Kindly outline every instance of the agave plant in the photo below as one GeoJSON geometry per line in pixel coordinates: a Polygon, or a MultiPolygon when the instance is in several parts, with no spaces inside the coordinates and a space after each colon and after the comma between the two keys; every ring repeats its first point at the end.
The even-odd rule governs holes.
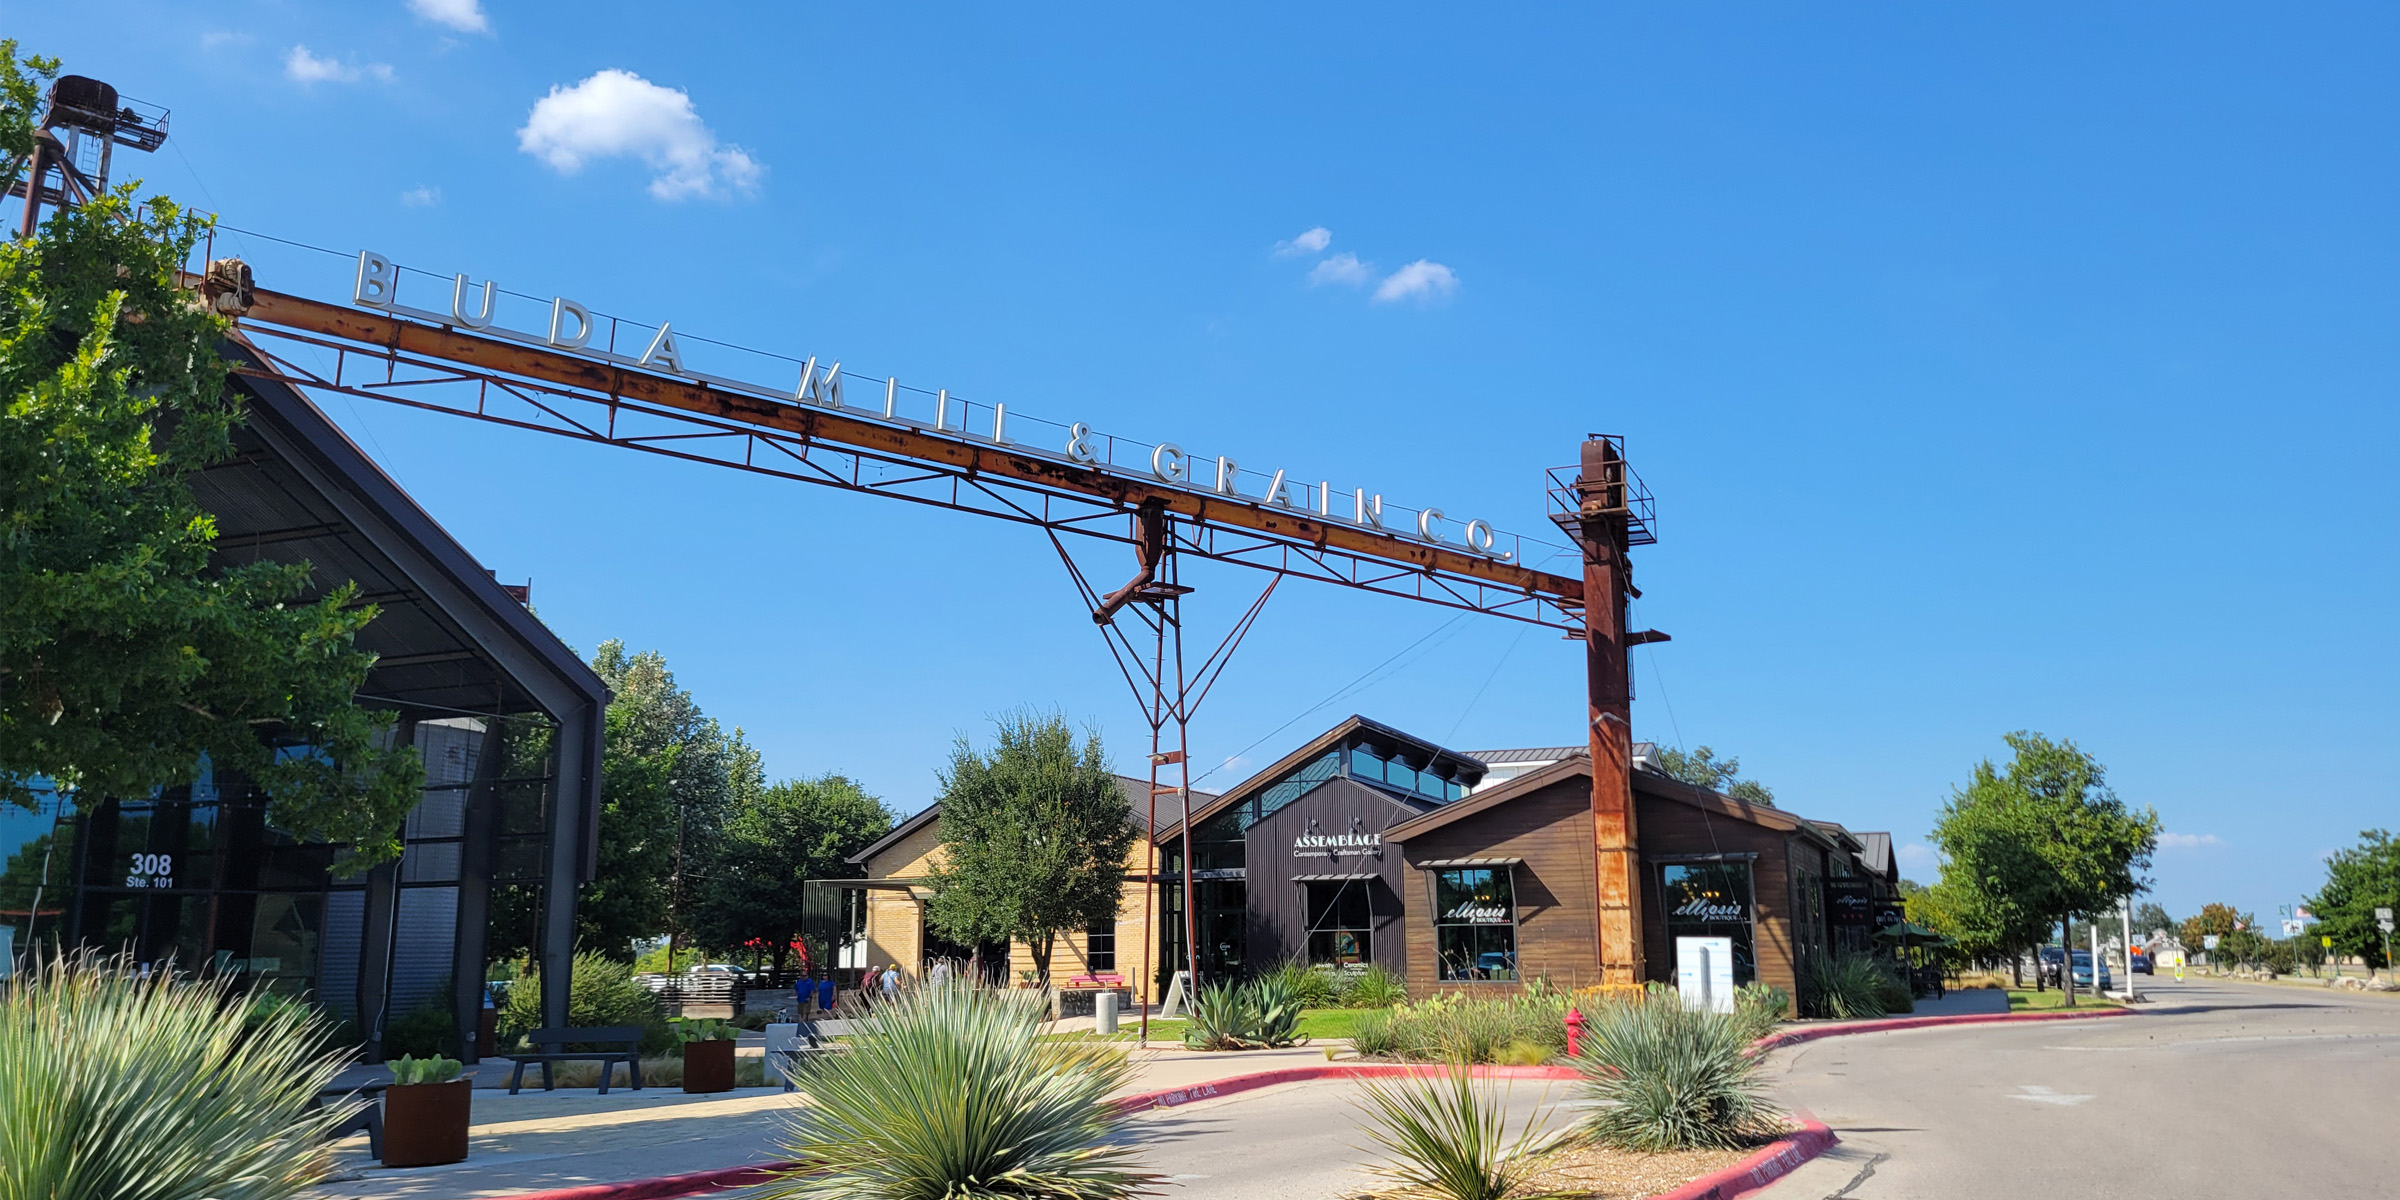
{"type": "Polygon", "coordinates": [[[1193,999],[1185,1035],[1187,1049],[1221,1051],[1254,1048],[1253,1036],[1258,1020],[1249,988],[1232,983],[1216,983],[1201,987],[1193,999]]]}
{"type": "Polygon", "coordinates": [[[1270,1048],[1292,1046],[1300,1041],[1298,1030],[1303,1011],[1303,997],[1290,974],[1278,972],[1262,976],[1248,986],[1250,1008],[1255,1017],[1255,1024],[1250,1032],[1251,1039],[1259,1045],[1270,1048]]]}
{"type": "Polygon", "coordinates": [[[326,1051],[324,1030],[305,1009],[252,1003],[221,984],[178,982],[163,973],[139,978],[126,960],[75,957],[35,967],[0,999],[0,1196],[68,1200],[164,1200],[206,1196],[218,1200],[273,1200],[298,1194],[322,1173],[326,1132],[350,1114],[343,1105],[307,1110],[344,1064],[326,1051]]]}
{"type": "Polygon", "coordinates": [[[1037,993],[981,989],[950,983],[916,989],[856,1017],[845,1053],[808,1056],[794,1071],[793,1082],[810,1102],[790,1110],[780,1145],[789,1158],[811,1165],[771,1195],[814,1200],[965,1200],[970,1197],[1113,1200],[1147,1190],[1156,1178],[1133,1168],[1133,1150],[1117,1138],[1128,1117],[1106,1103],[1107,1095],[1130,1080],[1132,1067],[1123,1052],[1100,1043],[1039,1040],[1047,1010],[1037,993]]]}
{"type": "Polygon", "coordinates": [[[1583,1122],[1587,1133],[1608,1145],[1642,1151],[1740,1147],[1775,1134],[1783,1127],[1782,1115],[1765,1099],[1760,1060],[1749,1053],[1749,1024],[1732,1015],[1685,1008],[1673,990],[1659,989],[1641,1002],[1611,1005],[1587,1026],[1577,1065],[1582,1069],[1581,1091],[1590,1104],[1583,1122]]]}
{"type": "Polygon", "coordinates": [[[1539,1157],[1555,1147],[1571,1130],[1544,1131],[1552,1111],[1545,1107],[1531,1114],[1513,1140],[1507,1135],[1505,1092],[1487,1081],[1477,1082],[1465,1063],[1452,1063],[1443,1073],[1403,1078],[1386,1083],[1361,1080],[1365,1131],[1389,1156],[1369,1169],[1409,1189],[1446,1200],[1536,1200],[1527,1185],[1539,1157]]]}

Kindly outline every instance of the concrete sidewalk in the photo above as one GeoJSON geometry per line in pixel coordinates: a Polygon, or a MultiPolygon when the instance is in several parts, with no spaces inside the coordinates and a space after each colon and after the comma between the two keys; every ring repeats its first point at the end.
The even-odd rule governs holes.
{"type": "MultiPolygon", "coordinates": [[[[444,1167],[385,1170],[371,1157],[364,1133],[334,1143],[336,1181],[318,1187],[310,1194],[326,1198],[480,1198],[686,1173],[779,1159],[775,1143],[780,1115],[798,1101],[778,1088],[747,1088],[715,1095],[686,1095],[678,1087],[614,1088],[606,1097],[589,1088],[541,1092],[535,1084],[518,1096],[490,1089],[506,1082],[507,1064],[486,1060],[474,1094],[469,1158],[444,1167]]],[[[1135,1078],[1116,1095],[1158,1091],[1264,1070],[1326,1060],[1321,1046],[1213,1054],[1156,1044],[1147,1049],[1127,1047],[1136,1065],[1135,1078]]],[[[361,1081],[384,1073],[377,1068],[358,1068],[361,1081]]]]}

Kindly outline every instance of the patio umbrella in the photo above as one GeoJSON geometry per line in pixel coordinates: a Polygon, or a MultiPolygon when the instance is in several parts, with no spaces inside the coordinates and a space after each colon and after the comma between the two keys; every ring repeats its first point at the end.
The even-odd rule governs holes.
{"type": "Polygon", "coordinates": [[[1877,931],[1874,936],[1879,940],[1898,941],[1908,944],[1925,943],[1931,944],[1945,937],[1938,931],[1905,920],[1877,931]]]}

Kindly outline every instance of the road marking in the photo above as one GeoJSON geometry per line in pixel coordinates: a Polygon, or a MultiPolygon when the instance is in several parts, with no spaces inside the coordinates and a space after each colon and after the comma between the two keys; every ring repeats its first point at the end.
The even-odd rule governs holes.
{"type": "Polygon", "coordinates": [[[2065,1106],[2074,1106],[2088,1101],[2094,1097],[2088,1094],[2060,1094],[2049,1088],[2036,1085],[2020,1085],[2020,1094],[2012,1094],[2008,1098],[2065,1106]]]}

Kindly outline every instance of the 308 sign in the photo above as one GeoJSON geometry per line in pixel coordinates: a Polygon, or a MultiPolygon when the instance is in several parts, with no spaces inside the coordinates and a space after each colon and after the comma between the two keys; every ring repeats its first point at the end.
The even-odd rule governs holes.
{"type": "Polygon", "coordinates": [[[154,888],[163,889],[172,887],[172,856],[167,854],[136,854],[132,856],[131,869],[123,885],[128,888],[154,888]]]}

